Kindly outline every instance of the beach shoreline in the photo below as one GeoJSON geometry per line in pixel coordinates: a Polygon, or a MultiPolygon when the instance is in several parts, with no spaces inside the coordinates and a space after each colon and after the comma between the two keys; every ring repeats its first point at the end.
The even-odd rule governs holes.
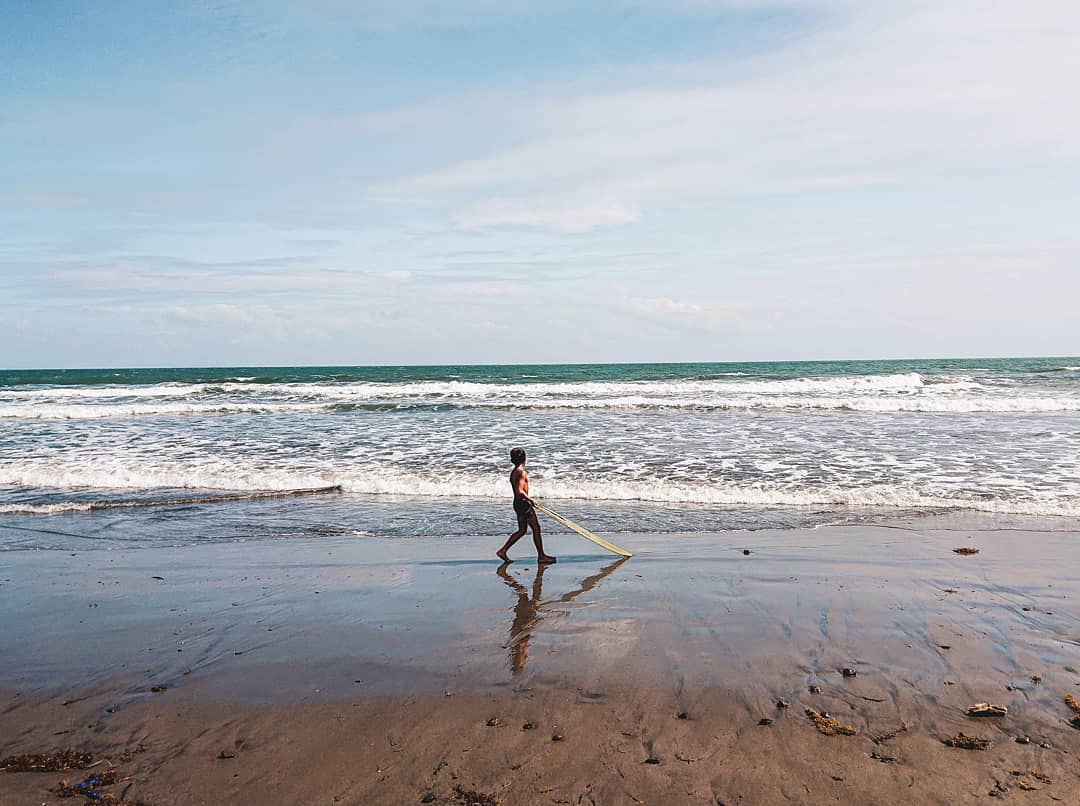
{"type": "MultiPolygon", "coordinates": [[[[967,802],[1005,791],[1068,803],[1080,784],[1075,764],[1080,732],[1070,727],[1065,695],[1080,696],[1080,584],[1072,573],[1080,559],[1076,523],[998,518],[951,516],[885,524],[686,535],[634,534],[619,538],[636,556],[624,563],[569,536],[553,536],[559,564],[540,570],[526,552],[500,572],[491,539],[326,539],[81,552],[27,551],[0,554],[0,616],[9,627],[0,638],[1,755],[80,749],[111,760],[133,753],[118,769],[131,780],[103,790],[147,803],[353,803],[466,802],[470,792],[504,803],[674,803],[967,802]],[[830,714],[856,730],[855,736],[819,734],[805,709],[830,714]],[[986,751],[949,748],[941,741],[960,732],[992,740],[986,751]],[[1007,705],[1007,717],[978,719],[964,713],[976,701],[1007,705]]],[[[0,772],[0,803],[61,803],[47,789],[84,774],[0,772]]]]}

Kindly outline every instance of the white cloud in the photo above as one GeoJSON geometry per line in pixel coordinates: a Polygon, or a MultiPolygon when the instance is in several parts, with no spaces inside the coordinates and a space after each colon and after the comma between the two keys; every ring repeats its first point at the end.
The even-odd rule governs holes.
{"type": "Polygon", "coordinates": [[[639,218],[638,212],[625,205],[617,203],[600,203],[581,206],[532,206],[527,204],[503,201],[489,201],[470,206],[456,215],[454,221],[456,226],[465,231],[479,231],[502,228],[517,229],[537,229],[567,235],[584,234],[601,227],[614,226],[636,222],[639,218]]]}
{"type": "Polygon", "coordinates": [[[708,299],[694,301],[678,299],[664,296],[652,297],[623,296],[612,301],[608,307],[619,313],[629,313],[639,320],[670,329],[706,331],[732,331],[747,332],[767,327],[772,314],[766,310],[755,311],[749,305],[727,301],[708,299]]]}
{"type": "Polygon", "coordinates": [[[698,316],[706,313],[706,307],[698,303],[676,300],[666,297],[643,298],[639,297],[625,297],[618,301],[619,306],[631,311],[649,316],[698,316]]]}
{"type": "Polygon", "coordinates": [[[1080,74],[1080,4],[1061,1],[1027,5],[956,0],[945,3],[869,4],[837,12],[837,27],[740,65],[707,62],[658,68],[647,80],[602,93],[551,87],[503,98],[472,117],[476,141],[484,141],[484,132],[528,126],[518,144],[377,186],[381,197],[417,198],[459,206],[454,223],[469,229],[527,225],[564,233],[586,232],[607,223],[631,223],[656,208],[747,194],[815,191],[934,180],[957,172],[999,171],[1011,161],[1042,163],[1080,159],[1080,105],[1075,104],[1074,76],[1080,74]],[[559,197],[561,210],[535,206],[530,199],[559,197]]]}

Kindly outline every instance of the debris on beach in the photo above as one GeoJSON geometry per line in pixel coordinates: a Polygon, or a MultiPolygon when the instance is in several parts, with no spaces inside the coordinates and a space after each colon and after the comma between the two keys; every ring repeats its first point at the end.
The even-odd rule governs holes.
{"type": "Polygon", "coordinates": [[[768,717],[763,717],[756,723],[760,726],[768,726],[773,724],[774,720],[768,717]]]}
{"type": "Polygon", "coordinates": [[[686,711],[681,711],[676,714],[676,718],[682,720],[686,720],[690,717],[686,711]]]}
{"type": "Polygon", "coordinates": [[[953,548],[953,552],[964,556],[974,555],[979,553],[979,549],[971,547],[961,547],[957,548],[953,548]]]}
{"type": "Polygon", "coordinates": [[[821,687],[812,684],[808,686],[808,692],[812,694],[817,694],[821,693],[821,687]]]}
{"type": "Polygon", "coordinates": [[[856,735],[856,730],[851,726],[843,723],[826,713],[820,713],[813,708],[805,707],[805,714],[814,722],[819,732],[825,735],[856,735]]]}
{"type": "Polygon", "coordinates": [[[1008,715],[1008,708],[1003,705],[984,703],[977,703],[970,706],[967,710],[966,715],[976,717],[1002,717],[1008,715]]]}
{"type": "Polygon", "coordinates": [[[662,763],[660,758],[654,756],[650,756],[645,760],[644,764],[655,765],[659,765],[662,763]]]}
{"type": "Polygon", "coordinates": [[[1030,678],[1034,685],[1039,685],[1042,681],[1042,677],[1037,674],[1033,674],[1030,678]]]}
{"type": "Polygon", "coordinates": [[[498,717],[492,717],[487,720],[485,724],[488,727],[497,727],[500,723],[498,717]]]}
{"type": "Polygon", "coordinates": [[[91,776],[74,784],[70,784],[66,781],[59,782],[51,791],[59,798],[79,797],[84,796],[91,800],[100,800],[103,793],[95,792],[98,787],[110,786],[128,779],[121,779],[116,770],[110,769],[100,774],[91,776]]]}
{"type": "Polygon", "coordinates": [[[1052,784],[1053,782],[1050,777],[1036,770],[1011,770],[1012,775],[1018,777],[1017,785],[1021,790],[1030,791],[1036,791],[1040,788],[1028,782],[1027,777],[1030,777],[1045,784],[1052,784]]]}
{"type": "Polygon", "coordinates": [[[159,684],[151,687],[150,690],[153,693],[160,693],[165,691],[169,688],[167,684],[159,684]]]}
{"type": "Polygon", "coordinates": [[[460,785],[456,785],[453,790],[454,799],[464,806],[499,806],[499,801],[495,798],[489,795],[475,791],[467,790],[460,785]]]}
{"type": "Polygon", "coordinates": [[[845,678],[857,676],[857,671],[852,668],[846,667],[841,670],[842,674],[845,678]]]}
{"type": "Polygon", "coordinates": [[[1080,703],[1071,695],[1065,695],[1065,704],[1074,712],[1074,716],[1069,721],[1070,725],[1075,728],[1080,729],[1080,703]]]}
{"type": "Polygon", "coordinates": [[[776,709],[784,709],[789,708],[790,705],[789,702],[781,698],[776,701],[776,709]]]}
{"type": "Polygon", "coordinates": [[[961,732],[956,735],[941,741],[947,746],[973,750],[986,750],[990,748],[991,744],[991,740],[978,737],[969,736],[961,732]]]}
{"type": "Polygon", "coordinates": [[[537,726],[529,720],[522,725],[522,730],[534,730],[537,726]]]}
{"type": "Polygon", "coordinates": [[[903,721],[901,721],[900,725],[895,729],[886,733],[871,736],[871,739],[874,744],[880,744],[894,738],[901,733],[906,732],[908,728],[907,723],[903,721]]]}
{"type": "Polygon", "coordinates": [[[51,772],[75,769],[84,769],[93,763],[93,757],[91,753],[72,750],[66,750],[55,753],[28,754],[11,756],[0,759],[0,771],[9,772],[51,772]]]}
{"type": "Polygon", "coordinates": [[[870,759],[876,760],[882,763],[895,763],[897,760],[897,758],[892,756],[882,755],[877,751],[873,751],[870,755],[870,759]]]}
{"type": "Polygon", "coordinates": [[[557,734],[557,733],[552,735],[551,740],[553,742],[560,742],[564,740],[564,738],[561,734],[557,734]]]}

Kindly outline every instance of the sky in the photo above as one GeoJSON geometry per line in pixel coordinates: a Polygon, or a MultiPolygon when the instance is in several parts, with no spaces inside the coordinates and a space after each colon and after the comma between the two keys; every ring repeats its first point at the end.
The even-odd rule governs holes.
{"type": "Polygon", "coordinates": [[[635,0],[192,1],[0,0],[0,333],[0,368],[46,367],[700,361],[1080,354],[1080,47],[1080,4],[1072,0],[635,0]]]}

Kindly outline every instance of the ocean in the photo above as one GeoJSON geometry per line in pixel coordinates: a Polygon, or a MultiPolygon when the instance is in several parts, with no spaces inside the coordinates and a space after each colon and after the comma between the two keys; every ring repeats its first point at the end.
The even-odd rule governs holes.
{"type": "Polygon", "coordinates": [[[508,486],[509,449],[520,445],[528,451],[533,494],[601,533],[698,532],[791,528],[957,511],[1072,518],[1080,517],[1080,358],[742,363],[392,367],[321,367],[0,371],[0,550],[76,550],[337,535],[368,539],[491,534],[494,543],[515,527],[508,486]],[[341,492],[311,496],[262,494],[340,485],[341,492]]]}

